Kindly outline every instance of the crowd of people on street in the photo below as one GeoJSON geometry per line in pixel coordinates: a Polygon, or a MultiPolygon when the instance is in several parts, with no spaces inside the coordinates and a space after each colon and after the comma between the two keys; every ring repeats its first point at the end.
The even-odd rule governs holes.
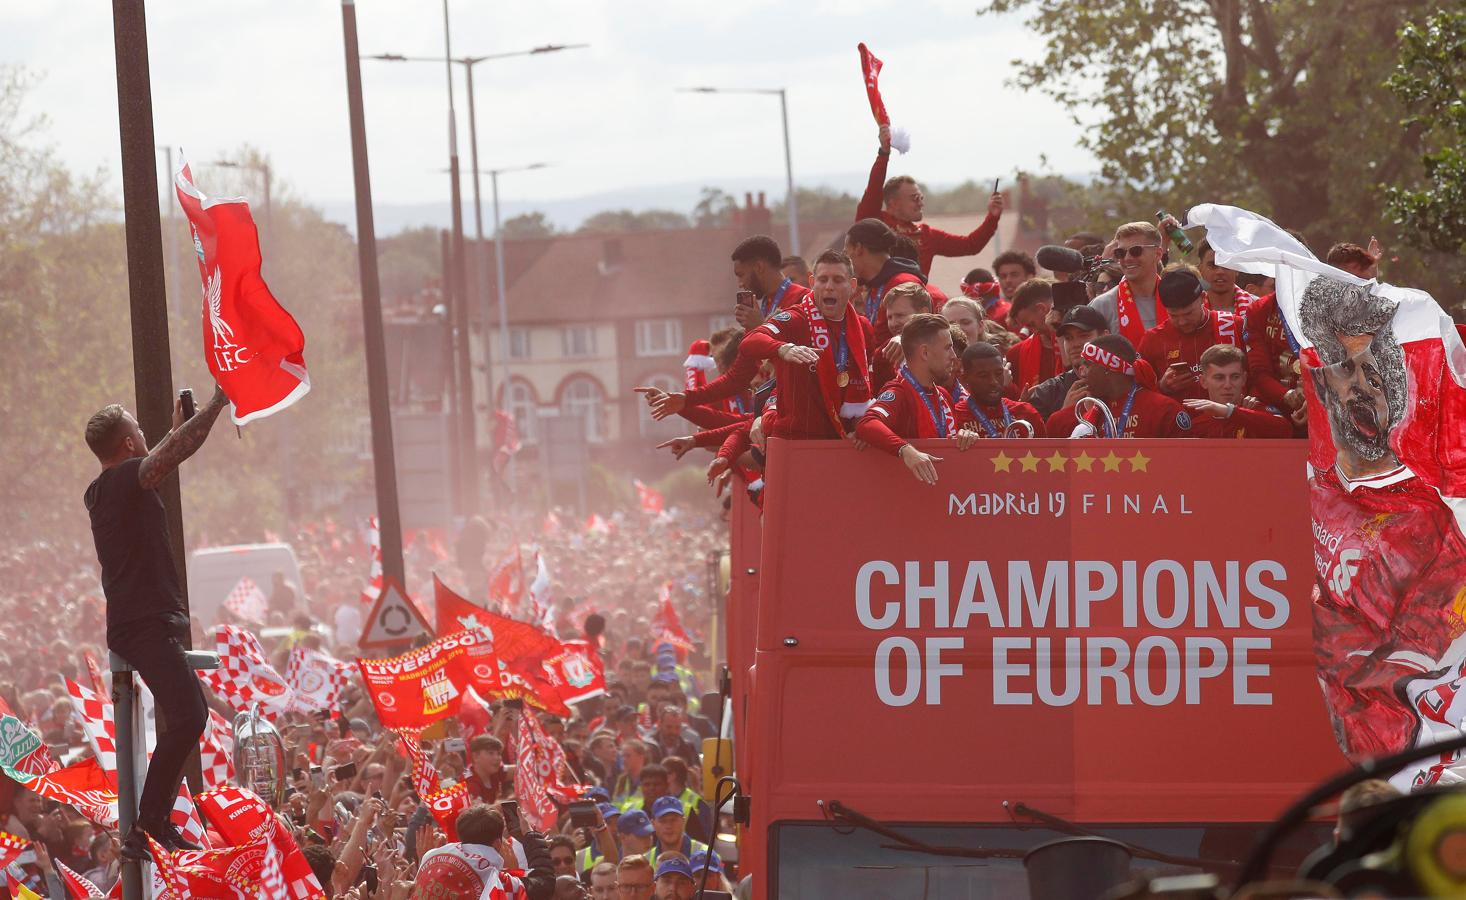
{"type": "MultiPolygon", "coordinates": [[[[576,704],[566,717],[520,702],[468,696],[458,714],[415,736],[411,754],[401,735],[385,728],[353,667],[331,710],[289,711],[272,717],[289,770],[277,816],[309,862],[324,896],[408,898],[426,882],[458,888],[481,882],[508,897],[690,897],[706,875],[709,889],[732,890],[737,864],[718,843],[720,824],[703,792],[703,740],[718,735],[722,704],[713,684],[706,644],[713,632],[707,557],[727,541],[718,521],[674,507],[663,513],[622,512],[581,522],[557,511],[541,520],[524,515],[472,519],[453,537],[427,530],[405,536],[408,582],[422,594],[435,576],[465,598],[492,611],[511,612],[490,585],[504,559],[528,553],[518,542],[529,539],[552,573],[550,609],[535,623],[546,632],[591,643],[605,674],[605,693],[576,704]],[[517,807],[521,716],[532,716],[563,750],[575,796],[555,800],[555,819],[536,832],[517,807]],[[466,785],[467,798],[446,822],[434,814],[420,791],[419,753],[442,788],[466,785]],[[660,604],[673,603],[691,647],[658,642],[660,604]],[[656,551],[669,544],[685,551],[674,555],[656,551]]],[[[36,736],[58,764],[71,764],[95,755],[84,719],[66,684],[106,678],[107,654],[99,639],[104,605],[87,548],[38,544],[13,550],[1,563],[0,606],[10,659],[0,690],[0,710],[36,736]],[[42,608],[50,639],[36,642],[42,608]]],[[[267,608],[257,622],[221,605],[213,622],[192,621],[195,647],[212,648],[219,625],[242,629],[257,639],[272,669],[286,673],[293,649],[300,646],[343,661],[385,654],[357,646],[372,605],[361,598],[371,552],[362,529],[321,520],[287,538],[301,562],[302,585],[280,578],[266,590],[267,608]]],[[[64,803],[41,796],[9,777],[0,779],[0,847],[9,876],[42,896],[68,897],[66,875],[79,874],[105,894],[120,878],[119,834],[64,803]]],[[[238,710],[225,697],[208,691],[209,708],[226,727],[238,710]]],[[[525,594],[534,572],[527,570],[512,590],[525,594]]],[[[233,782],[250,786],[244,774],[231,772],[233,782]]]]}
{"type": "MultiPolygon", "coordinates": [[[[638,388],[657,420],[678,415],[698,430],[660,444],[680,459],[696,447],[713,452],[707,478],[721,487],[735,476],[759,490],[767,438],[845,439],[895,455],[923,482],[936,482],[935,458],[909,442],[915,439],[947,439],[966,450],[980,440],[1019,437],[1073,437],[1282,439],[1306,436],[1307,415],[1296,339],[1288,332],[1269,279],[1218,266],[1215,251],[1204,239],[1194,245],[1173,215],[1122,223],[1110,234],[1069,234],[1050,261],[1057,269],[1043,277],[1033,256],[1016,248],[996,255],[990,268],[973,268],[958,285],[933,285],[928,276],[933,256],[974,256],[996,232],[1005,196],[993,192],[986,218],[967,236],[943,232],[923,222],[923,190],[911,176],[885,177],[891,148],[889,127],[881,127],[878,158],[854,222],[839,245],[826,248],[811,261],[784,255],[774,238],[748,236],[732,249],[733,273],[740,288],[734,309],[737,325],[705,338],[718,374],[709,380],[690,368],[684,391],[638,388]]],[[[1328,263],[1364,279],[1377,277],[1382,251],[1372,238],[1368,247],[1340,241],[1325,254],[1328,263]]]]}

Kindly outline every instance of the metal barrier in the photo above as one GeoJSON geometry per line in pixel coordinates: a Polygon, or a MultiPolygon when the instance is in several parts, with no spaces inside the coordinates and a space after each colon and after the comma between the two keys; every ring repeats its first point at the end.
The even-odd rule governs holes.
{"type": "MultiPolygon", "coordinates": [[[[146,740],[137,740],[136,735],[143,733],[142,705],[137,702],[138,694],[133,667],[114,652],[109,657],[112,679],[112,696],[116,733],[119,833],[125,836],[136,820],[139,789],[137,772],[146,772],[148,766],[146,740]]],[[[121,868],[123,900],[143,900],[145,893],[141,865],[123,858],[121,868]]],[[[221,665],[218,654],[211,651],[187,651],[185,655],[191,670],[217,669],[221,665]]]]}

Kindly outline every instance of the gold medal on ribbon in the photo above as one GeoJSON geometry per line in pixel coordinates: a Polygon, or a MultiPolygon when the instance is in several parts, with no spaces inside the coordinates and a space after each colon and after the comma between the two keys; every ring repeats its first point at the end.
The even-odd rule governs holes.
{"type": "Polygon", "coordinates": [[[838,373],[836,380],[837,386],[843,388],[849,384],[850,379],[848,373],[843,371],[838,373]]]}
{"type": "Polygon", "coordinates": [[[1296,375],[1301,375],[1301,360],[1295,359],[1292,364],[1292,372],[1296,375]]]}

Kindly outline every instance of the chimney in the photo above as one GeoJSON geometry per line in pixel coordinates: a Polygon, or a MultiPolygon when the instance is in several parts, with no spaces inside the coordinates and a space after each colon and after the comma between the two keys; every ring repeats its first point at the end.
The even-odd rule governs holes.
{"type": "Polygon", "coordinates": [[[615,237],[602,239],[602,257],[598,264],[598,268],[601,275],[609,275],[620,270],[624,262],[624,254],[621,237],[615,237]]]}

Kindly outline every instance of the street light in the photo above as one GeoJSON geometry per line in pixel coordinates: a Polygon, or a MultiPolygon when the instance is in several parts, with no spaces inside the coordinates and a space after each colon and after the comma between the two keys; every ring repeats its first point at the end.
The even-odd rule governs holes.
{"type": "MultiPolygon", "coordinates": [[[[446,64],[449,72],[450,142],[450,166],[453,191],[456,268],[462,265],[463,253],[456,138],[453,116],[451,65],[455,63],[465,66],[470,124],[471,164],[474,173],[473,182],[477,242],[481,251],[484,240],[478,162],[473,67],[480,62],[522,56],[533,56],[586,47],[587,44],[548,44],[526,50],[476,56],[453,57],[448,34],[448,0],[444,0],[445,55],[441,57],[425,57],[391,53],[370,55],[365,58],[393,62],[426,62],[446,64]]],[[[472,405],[471,370],[468,361],[466,311],[459,324],[461,331],[459,365],[463,391],[468,425],[461,425],[467,432],[468,451],[476,451],[476,432],[472,431],[475,412],[472,405]]],[[[474,513],[477,507],[477,470],[476,457],[465,462],[465,473],[474,480],[470,496],[474,513]]],[[[486,302],[486,291],[483,281],[483,268],[481,264],[476,266],[476,286],[481,302],[486,302]]],[[[465,279],[460,277],[457,282],[466,289],[465,279]]],[[[506,353],[508,337],[504,336],[506,353]]]]}
{"type": "Polygon", "coordinates": [[[704,86],[677,89],[683,93],[714,94],[740,94],[777,95],[780,101],[786,168],[786,199],[789,221],[791,251],[793,255],[800,255],[800,245],[797,203],[792,173],[792,165],[787,108],[787,89],[723,88],[704,86]]]}
{"type": "MultiPolygon", "coordinates": [[[[470,124],[471,165],[473,169],[473,183],[476,226],[476,238],[481,248],[484,240],[477,146],[477,138],[473,67],[482,62],[517,57],[534,56],[589,47],[586,43],[570,44],[548,44],[524,50],[455,58],[411,56],[394,53],[386,53],[370,55],[364,58],[394,62],[421,62],[440,63],[449,62],[461,64],[465,68],[470,124]]],[[[487,305],[487,291],[483,282],[483,266],[479,264],[476,268],[477,287],[481,302],[487,305]]]]}
{"type": "Polygon", "coordinates": [[[496,285],[501,351],[500,388],[504,393],[504,402],[507,403],[510,345],[507,309],[507,295],[503,246],[503,232],[501,223],[498,187],[498,177],[502,174],[543,169],[549,167],[546,162],[484,170],[491,178],[496,270],[496,285]]]}

